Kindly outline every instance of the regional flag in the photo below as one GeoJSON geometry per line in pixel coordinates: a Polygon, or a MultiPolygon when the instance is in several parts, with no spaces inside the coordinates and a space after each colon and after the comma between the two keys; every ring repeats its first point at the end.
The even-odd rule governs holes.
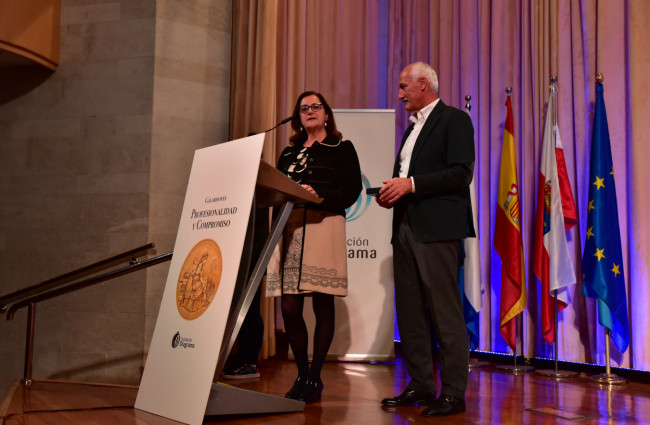
{"type": "Polygon", "coordinates": [[[476,237],[464,239],[462,247],[465,257],[458,275],[459,288],[463,299],[463,308],[465,321],[469,337],[469,346],[471,350],[477,349],[479,342],[479,328],[478,313],[482,308],[482,295],[484,288],[481,278],[480,265],[480,254],[478,234],[477,209],[477,200],[475,184],[476,179],[473,178],[470,184],[470,196],[473,219],[473,225],[477,235],[476,237]]]}
{"type": "Polygon", "coordinates": [[[613,165],[602,83],[598,82],[596,88],[596,104],[593,124],[590,163],[589,195],[587,231],[583,254],[582,271],[584,275],[583,295],[598,299],[599,323],[610,331],[613,341],[621,353],[625,352],[629,344],[629,327],[622,252],[621,246],[613,165]]]}
{"type": "Polygon", "coordinates": [[[542,331],[545,340],[550,344],[555,343],[555,333],[554,290],[558,301],[558,312],[565,308],[568,302],[568,286],[577,282],[565,233],[577,222],[577,214],[568,178],[557,121],[556,99],[557,95],[555,86],[551,86],[544,132],[539,177],[535,230],[534,253],[534,271],[537,277],[542,283],[542,331]]]}
{"type": "Polygon", "coordinates": [[[494,243],[495,249],[502,262],[501,294],[500,307],[500,326],[502,335],[510,347],[516,352],[516,316],[522,312],[526,306],[525,274],[521,225],[520,198],[518,184],[514,144],[512,110],[509,94],[506,101],[507,112],[503,140],[498,192],[494,243]]]}

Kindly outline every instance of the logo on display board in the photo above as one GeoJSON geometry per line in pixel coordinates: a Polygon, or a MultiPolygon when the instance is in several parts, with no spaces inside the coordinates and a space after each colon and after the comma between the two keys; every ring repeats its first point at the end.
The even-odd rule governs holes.
{"type": "Polygon", "coordinates": [[[365,212],[368,208],[371,202],[373,197],[367,194],[366,193],[366,189],[370,188],[371,185],[367,177],[362,172],[361,176],[363,188],[356,201],[353,205],[346,210],[346,222],[350,222],[359,219],[365,212]]]}
{"type": "Polygon", "coordinates": [[[171,345],[174,349],[180,346],[183,348],[189,348],[191,349],[196,347],[196,346],[193,342],[192,338],[185,337],[181,337],[180,333],[178,330],[174,336],[173,336],[171,345]]]}
{"type": "Polygon", "coordinates": [[[179,314],[186,320],[192,320],[201,316],[209,307],[219,287],[223,268],[221,251],[219,246],[213,239],[204,239],[199,242],[191,249],[182,266],[178,280],[176,294],[176,302],[179,314]]]}

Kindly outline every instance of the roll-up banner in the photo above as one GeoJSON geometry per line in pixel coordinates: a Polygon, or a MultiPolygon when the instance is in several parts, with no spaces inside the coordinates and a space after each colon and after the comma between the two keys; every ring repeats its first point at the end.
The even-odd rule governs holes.
{"type": "MultiPolygon", "coordinates": [[[[372,196],[366,194],[366,188],[382,186],[382,181],[389,179],[392,175],[395,153],[395,110],[333,110],[338,130],[343,134],[343,139],[351,140],[358,154],[362,172],[363,190],[355,204],[348,209],[346,215],[346,226],[348,269],[348,296],[335,299],[336,311],[335,334],[327,359],[336,360],[390,361],[394,359],[394,292],[391,237],[392,211],[378,206],[372,196]]],[[[304,314],[310,334],[310,354],[312,353],[313,333],[315,321],[309,298],[305,304],[304,314]]]]}

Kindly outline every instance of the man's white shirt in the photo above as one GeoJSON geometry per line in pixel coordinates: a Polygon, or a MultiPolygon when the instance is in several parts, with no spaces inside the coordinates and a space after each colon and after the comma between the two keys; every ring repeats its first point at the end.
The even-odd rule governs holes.
{"type": "MultiPolygon", "coordinates": [[[[415,143],[429,115],[439,101],[439,98],[434,101],[409,117],[409,120],[415,124],[405,143],[400,154],[400,166],[399,177],[406,178],[408,174],[412,154],[415,143]]],[[[415,192],[415,184],[413,179],[411,177],[412,183],[412,192],[415,192]]]]}

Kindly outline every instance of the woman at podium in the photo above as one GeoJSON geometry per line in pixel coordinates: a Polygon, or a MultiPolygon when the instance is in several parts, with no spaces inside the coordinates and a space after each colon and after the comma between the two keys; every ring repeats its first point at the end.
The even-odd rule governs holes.
{"type": "Polygon", "coordinates": [[[279,273],[267,273],[267,296],[281,296],[282,312],[286,334],[297,364],[298,376],[285,397],[309,402],[319,401],[323,388],[321,370],[334,335],[335,315],[334,296],[347,296],[347,253],[345,229],[345,210],[356,202],[362,187],[360,166],[357,154],[352,142],[343,139],[337,128],[332,110],[323,96],[319,93],[308,91],[299,96],[294,107],[291,124],[293,131],[288,145],[281,154],[277,168],[310,192],[323,199],[322,203],[298,205],[292,211],[284,231],[279,273]],[[311,297],[316,321],[314,333],[313,356],[310,366],[308,358],[308,332],[303,316],[304,301],[307,296],[311,297]]]}

